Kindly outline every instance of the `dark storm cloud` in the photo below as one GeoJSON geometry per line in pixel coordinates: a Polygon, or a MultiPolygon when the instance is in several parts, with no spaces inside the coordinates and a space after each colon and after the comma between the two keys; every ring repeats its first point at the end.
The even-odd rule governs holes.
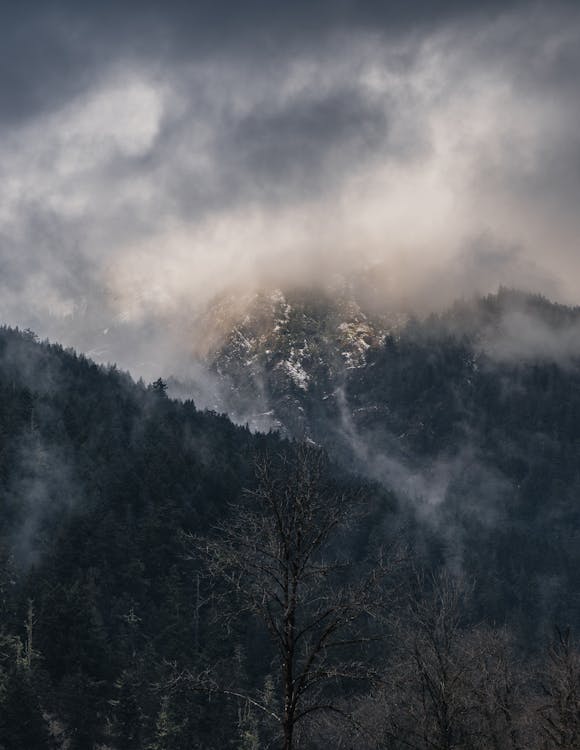
{"type": "Polygon", "coordinates": [[[304,91],[270,109],[251,112],[223,134],[223,148],[227,150],[231,176],[237,174],[244,181],[245,189],[257,195],[266,191],[270,199],[287,199],[298,194],[304,197],[311,191],[325,189],[329,179],[336,179],[345,171],[352,170],[354,165],[365,161],[387,144],[389,135],[388,118],[383,101],[374,102],[358,90],[340,89],[314,92],[304,91]]]}
{"type": "Polygon", "coordinates": [[[98,63],[91,45],[87,45],[84,35],[79,35],[73,24],[69,24],[61,15],[33,3],[4,4],[0,29],[0,123],[9,126],[47,109],[54,108],[90,84],[98,63]]]}
{"type": "Polygon", "coordinates": [[[106,2],[80,3],[69,1],[25,2],[4,4],[0,29],[0,122],[11,123],[57,105],[89,85],[105,67],[121,57],[178,60],[218,56],[222,54],[272,58],[290,45],[301,46],[311,44],[313,38],[340,31],[366,30],[388,32],[422,29],[450,18],[492,14],[518,3],[492,0],[483,3],[460,0],[419,0],[413,3],[335,0],[297,0],[291,3],[259,1],[219,3],[201,0],[194,2],[177,0],[161,3],[144,0],[138,2],[106,2]]]}

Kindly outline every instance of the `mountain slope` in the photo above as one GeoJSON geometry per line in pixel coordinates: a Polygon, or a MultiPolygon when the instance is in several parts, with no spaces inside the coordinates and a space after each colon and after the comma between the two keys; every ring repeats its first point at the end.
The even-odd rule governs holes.
{"type": "Polygon", "coordinates": [[[327,448],[339,463],[392,489],[419,520],[422,534],[438,539],[448,563],[481,581],[489,599],[481,612],[502,619],[506,603],[528,613],[534,609],[540,622],[546,609],[566,620],[580,615],[573,592],[580,586],[577,545],[580,514],[580,309],[553,304],[539,296],[503,289],[487,298],[458,303],[446,313],[423,320],[372,317],[349,293],[299,302],[279,292],[256,299],[222,338],[222,346],[210,352],[207,363],[223,387],[228,411],[251,421],[258,411],[264,412],[289,435],[306,436],[327,448]]]}
{"type": "MultiPolygon", "coordinates": [[[[218,696],[209,702],[183,682],[166,689],[184,670],[205,669],[207,664],[237,658],[240,680],[263,679],[270,665],[259,635],[246,619],[226,638],[214,618],[215,607],[199,577],[199,563],[192,560],[185,540],[188,534],[205,534],[234,512],[244,489],[254,487],[256,455],[292,453],[293,447],[275,435],[255,435],[215,413],[197,411],[192,401],[181,403],[167,398],[162,380],[146,387],[113,368],[104,368],[58,346],[39,343],[32,333],[0,328],[0,747],[4,750],[82,749],[108,746],[124,750],[151,747],[169,732],[171,749],[237,747],[238,729],[237,706],[218,696]],[[252,666],[242,666],[242,654],[246,655],[252,666]]],[[[393,498],[374,487],[354,484],[378,518],[392,517],[393,498]]],[[[351,540],[357,555],[363,554],[370,527],[351,540]]]]}

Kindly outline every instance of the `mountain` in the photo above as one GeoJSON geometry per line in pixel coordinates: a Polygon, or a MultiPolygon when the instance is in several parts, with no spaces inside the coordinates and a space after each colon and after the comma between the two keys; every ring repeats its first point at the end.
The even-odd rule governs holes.
{"type": "MultiPolygon", "coordinates": [[[[483,668],[472,654],[484,654],[486,670],[495,663],[529,676],[542,643],[555,624],[573,625],[580,620],[580,505],[580,386],[579,311],[508,289],[482,299],[460,302],[445,313],[421,320],[379,312],[376,304],[366,306],[350,287],[321,295],[299,289],[220,299],[205,315],[204,381],[186,385],[187,389],[212,387],[217,406],[266,427],[264,434],[235,424],[222,413],[199,410],[192,400],[172,400],[163,379],[146,386],[114,367],[101,367],[76,352],[38,341],[31,331],[0,329],[0,749],[5,750],[97,750],[173,750],[257,747],[272,740],[271,731],[246,701],[210,690],[210,701],[192,676],[219,673],[244,692],[277,706],[279,675],[268,631],[245,612],[223,619],[239,601],[204,576],[204,560],[191,555],[191,536],[209,537],[243,520],[256,485],[256,458],[268,454],[280,462],[279,489],[292,477],[282,472],[299,447],[272,429],[326,447],[331,457],[326,480],[337,493],[357,503],[352,522],[328,552],[349,560],[348,586],[363,582],[367,557],[380,557],[382,547],[405,548],[405,566],[421,571],[419,589],[390,572],[386,612],[377,619],[385,633],[370,641],[366,657],[389,677],[378,693],[365,682],[338,697],[356,708],[359,722],[403,721],[421,693],[405,648],[426,643],[416,629],[431,597],[449,603],[457,639],[451,665],[475,681],[460,698],[475,701],[466,716],[480,716],[483,668]],[[520,656],[497,650],[507,637],[520,656]],[[460,596],[449,575],[472,593],[460,596]]],[[[542,669],[542,687],[579,654],[564,630],[542,669]]],[[[536,707],[547,705],[539,687],[517,709],[523,725],[543,737],[536,707]]],[[[328,747],[334,728],[321,723],[304,747],[328,747]]],[[[365,748],[377,745],[357,734],[350,745],[365,748]]],[[[511,746],[483,739],[467,747],[511,746]]],[[[488,737],[478,723],[473,736],[488,737]]]]}
{"type": "Polygon", "coordinates": [[[371,308],[347,284],[330,292],[314,294],[312,290],[275,291],[237,300],[237,309],[224,297],[206,315],[217,324],[204,359],[224,409],[238,420],[324,445],[339,464],[394,491],[419,522],[419,534],[438,540],[444,560],[481,582],[489,600],[482,602],[481,612],[501,620],[509,609],[536,612],[534,627],[552,617],[571,622],[580,615],[571,592],[579,587],[577,545],[580,511],[577,500],[580,487],[580,309],[555,304],[539,296],[508,289],[486,297],[458,302],[447,311],[420,320],[407,315],[379,314],[375,299],[371,308]]]}
{"type": "MultiPolygon", "coordinates": [[[[196,328],[205,332],[202,347],[202,360],[207,370],[207,380],[197,387],[197,395],[203,400],[208,400],[204,388],[209,381],[213,384],[213,404],[241,422],[247,421],[254,429],[276,429],[287,435],[308,436],[311,427],[305,411],[313,402],[334,398],[335,391],[346,381],[349,371],[364,367],[369,352],[379,347],[388,331],[396,331],[408,318],[403,314],[375,314],[361,305],[352,289],[347,284],[337,284],[333,289],[296,289],[222,295],[213,302],[198,319],[196,328]]],[[[183,394],[185,383],[170,381],[171,391],[177,395],[183,394]]],[[[192,380],[186,384],[192,391],[196,395],[196,382],[192,380]]]]}
{"type": "MultiPolygon", "coordinates": [[[[478,424],[508,409],[518,408],[518,394],[532,397],[527,407],[532,411],[543,408],[543,402],[531,394],[530,373],[545,373],[545,377],[561,377],[573,391],[580,357],[580,309],[553,304],[541,297],[506,289],[485,298],[459,302],[446,312],[420,320],[403,313],[378,314],[375,301],[372,310],[345,284],[331,291],[295,290],[222,297],[207,309],[198,324],[208,334],[202,358],[207,377],[203,383],[170,381],[171,391],[177,395],[190,390],[205,401],[204,389],[210,381],[212,406],[229,414],[236,422],[248,422],[253,428],[274,429],[295,437],[308,437],[337,452],[363,472],[368,461],[358,453],[386,452],[409,458],[454,454],[468,442],[479,442],[478,424]],[[496,391],[494,404],[483,403],[483,391],[496,391]]],[[[555,421],[545,428],[554,432],[560,412],[544,416],[555,421]]],[[[535,417],[531,412],[521,429],[530,430],[535,417]]]]}

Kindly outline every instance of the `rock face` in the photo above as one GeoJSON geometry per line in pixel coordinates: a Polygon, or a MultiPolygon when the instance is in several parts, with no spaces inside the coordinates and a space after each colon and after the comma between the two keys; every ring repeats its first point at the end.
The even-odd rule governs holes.
{"type": "Polygon", "coordinates": [[[242,420],[259,429],[273,428],[294,436],[312,437],[310,411],[335,400],[350,371],[365,366],[369,352],[381,347],[387,331],[392,331],[403,322],[402,317],[389,319],[365,312],[350,290],[343,287],[326,292],[303,290],[260,292],[240,297],[223,297],[207,310],[201,323],[208,332],[208,341],[204,359],[218,382],[220,406],[237,420],[242,420]]]}

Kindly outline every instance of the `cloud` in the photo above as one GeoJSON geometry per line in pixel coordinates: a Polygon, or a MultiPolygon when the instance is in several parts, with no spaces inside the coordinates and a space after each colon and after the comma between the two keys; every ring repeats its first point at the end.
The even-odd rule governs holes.
{"type": "Polygon", "coordinates": [[[576,301],[580,261],[577,250],[578,136],[579,13],[573,4],[421,2],[414,4],[330,1],[277,7],[259,1],[225,7],[211,3],[141,3],[138,11],[108,2],[82,9],[64,2],[45,4],[33,14],[12,8],[0,34],[3,99],[0,108],[0,313],[6,322],[22,324],[145,373],[143,342],[163,352],[150,367],[168,372],[194,337],[197,309],[228,287],[321,280],[373,266],[384,303],[438,308],[458,296],[508,283],[542,291],[566,301],[576,301]]]}
{"type": "Polygon", "coordinates": [[[58,514],[66,513],[83,499],[83,493],[71,470],[71,462],[70,457],[53,445],[47,443],[37,434],[31,433],[20,437],[16,458],[16,472],[8,487],[8,494],[16,523],[10,535],[10,539],[15,561],[19,566],[26,568],[36,562],[42,550],[41,538],[47,524],[58,514]]]}
{"type": "Polygon", "coordinates": [[[580,321],[571,322],[558,326],[552,326],[541,318],[522,311],[513,310],[503,316],[500,330],[485,342],[485,350],[494,360],[513,362],[524,360],[557,362],[564,367],[578,366],[580,360],[580,321]]]}

